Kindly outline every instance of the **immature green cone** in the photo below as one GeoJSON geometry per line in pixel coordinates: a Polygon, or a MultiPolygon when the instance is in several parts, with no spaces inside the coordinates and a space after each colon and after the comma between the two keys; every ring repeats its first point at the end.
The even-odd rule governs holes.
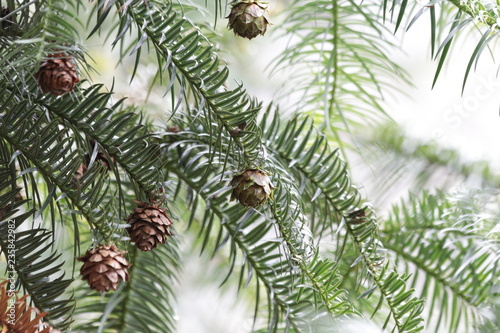
{"type": "Polygon", "coordinates": [[[132,212],[126,220],[131,226],[127,230],[132,240],[141,251],[149,251],[157,247],[158,243],[165,244],[168,236],[172,236],[172,233],[169,228],[172,224],[165,210],[151,203],[139,203],[138,207],[132,212]]]}
{"type": "Polygon", "coordinates": [[[84,256],[77,259],[84,263],[80,271],[83,280],[87,280],[91,288],[101,292],[107,292],[111,289],[116,290],[120,280],[128,281],[128,268],[131,266],[124,256],[124,252],[120,250],[114,245],[99,245],[98,247],[88,250],[84,256]]]}
{"type": "Polygon", "coordinates": [[[233,189],[231,200],[237,199],[243,206],[256,207],[265,203],[268,198],[272,196],[272,185],[270,179],[266,173],[260,170],[254,169],[250,169],[234,177],[231,182],[233,189]]]}
{"type": "Polygon", "coordinates": [[[267,26],[270,22],[267,10],[267,3],[264,3],[256,1],[247,1],[234,2],[231,12],[228,17],[229,18],[228,27],[234,31],[238,35],[250,39],[257,37],[259,35],[264,35],[266,31],[267,26]]]}

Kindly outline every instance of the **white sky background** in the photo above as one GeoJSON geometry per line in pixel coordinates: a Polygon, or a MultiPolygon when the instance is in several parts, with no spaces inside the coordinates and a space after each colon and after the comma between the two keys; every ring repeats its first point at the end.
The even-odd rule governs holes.
{"type": "MultiPolygon", "coordinates": [[[[461,36],[450,51],[449,60],[432,91],[431,88],[437,62],[431,61],[429,47],[430,26],[428,15],[424,15],[405,35],[403,45],[406,55],[397,55],[394,59],[410,73],[416,88],[411,90],[411,97],[400,96],[397,101],[388,101],[388,111],[395,121],[403,126],[409,136],[429,140],[435,140],[444,146],[458,149],[464,158],[471,161],[481,159],[490,161],[493,166],[500,167],[500,133],[499,129],[500,121],[499,111],[500,103],[500,80],[497,76],[498,64],[494,63],[489,52],[485,49],[478,63],[477,71],[471,70],[463,96],[461,96],[462,84],[468,62],[479,38],[475,35],[461,36]]],[[[499,47],[491,50],[498,55],[499,47]]]]}

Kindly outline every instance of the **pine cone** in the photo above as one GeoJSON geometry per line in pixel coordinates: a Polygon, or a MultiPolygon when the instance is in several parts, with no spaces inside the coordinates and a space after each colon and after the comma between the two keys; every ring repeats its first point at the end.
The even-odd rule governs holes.
{"type": "Polygon", "coordinates": [[[11,293],[8,279],[0,283],[0,332],[5,333],[47,333],[52,332],[41,321],[48,313],[41,313],[37,308],[29,307],[26,301],[28,295],[19,298],[17,292],[11,293]]]}
{"type": "Polygon", "coordinates": [[[231,182],[233,189],[231,200],[237,199],[243,206],[256,207],[265,203],[267,199],[272,196],[272,185],[270,179],[266,173],[260,170],[254,169],[250,169],[234,177],[231,182]]]}
{"type": "Polygon", "coordinates": [[[111,289],[116,290],[120,280],[128,281],[128,268],[131,266],[123,255],[126,252],[121,251],[114,245],[100,245],[93,249],[89,249],[84,256],[77,259],[84,263],[80,271],[83,280],[87,280],[91,288],[101,292],[107,292],[111,289]]]}
{"type": "Polygon", "coordinates": [[[169,228],[172,223],[164,209],[161,208],[156,205],[143,202],[145,203],[138,203],[138,207],[125,219],[131,226],[127,230],[132,240],[141,251],[149,251],[157,247],[158,243],[165,244],[168,236],[173,236],[169,228]]]}
{"type": "Polygon", "coordinates": [[[43,93],[50,93],[57,96],[73,90],[75,85],[79,80],[76,71],[75,66],[70,58],[61,53],[50,55],[50,58],[43,62],[35,76],[43,93]]]}
{"type": "Polygon", "coordinates": [[[228,17],[229,18],[228,27],[234,31],[239,36],[251,39],[259,35],[264,35],[267,29],[267,25],[270,24],[267,9],[267,3],[264,3],[256,1],[242,1],[232,4],[232,10],[228,17]]]}

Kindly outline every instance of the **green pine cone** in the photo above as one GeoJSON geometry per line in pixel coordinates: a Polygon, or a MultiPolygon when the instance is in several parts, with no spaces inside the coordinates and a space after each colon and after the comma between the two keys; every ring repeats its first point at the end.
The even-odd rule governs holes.
{"type": "Polygon", "coordinates": [[[229,17],[228,27],[234,31],[239,36],[251,39],[259,35],[264,35],[267,29],[267,26],[270,22],[267,11],[267,3],[263,3],[256,1],[241,1],[231,5],[233,6],[229,17]]]}
{"type": "Polygon", "coordinates": [[[241,174],[234,177],[231,182],[233,189],[231,200],[238,200],[243,206],[256,207],[265,203],[267,199],[272,196],[272,185],[270,179],[266,173],[260,170],[254,169],[250,169],[245,171],[241,174]]]}

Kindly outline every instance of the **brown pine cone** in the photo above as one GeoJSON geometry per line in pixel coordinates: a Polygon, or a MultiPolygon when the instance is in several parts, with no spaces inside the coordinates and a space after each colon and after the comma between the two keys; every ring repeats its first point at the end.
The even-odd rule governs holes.
{"type": "Polygon", "coordinates": [[[26,301],[28,295],[21,297],[18,296],[17,292],[11,293],[9,285],[10,281],[6,280],[0,283],[0,328],[2,333],[47,333],[52,332],[44,327],[44,323],[40,320],[48,314],[46,313],[41,313],[37,308],[31,307],[29,305],[26,301]]]}
{"type": "Polygon", "coordinates": [[[128,268],[131,266],[123,255],[125,252],[118,249],[115,245],[111,244],[112,245],[99,245],[98,247],[88,250],[85,255],[77,259],[85,263],[83,264],[80,271],[83,280],[87,280],[91,288],[101,292],[107,292],[111,289],[116,290],[120,280],[128,281],[128,268]]]}
{"type": "Polygon", "coordinates": [[[227,18],[229,19],[228,23],[228,27],[234,31],[234,33],[242,37],[250,39],[257,37],[259,35],[264,35],[270,22],[267,9],[268,4],[267,2],[263,2],[248,0],[244,0],[230,4],[232,7],[231,12],[227,18]]]}
{"type": "Polygon", "coordinates": [[[131,226],[127,230],[132,240],[141,251],[149,251],[157,247],[158,243],[165,244],[168,236],[173,236],[169,228],[172,223],[165,211],[165,210],[153,204],[144,202],[142,203],[138,203],[138,207],[125,219],[131,226]]]}
{"type": "Polygon", "coordinates": [[[50,55],[50,58],[41,63],[39,70],[35,75],[39,85],[41,88],[43,93],[50,93],[57,96],[73,90],[76,83],[80,81],[76,72],[75,66],[72,62],[71,57],[67,57],[62,53],[59,53],[50,55]]]}

